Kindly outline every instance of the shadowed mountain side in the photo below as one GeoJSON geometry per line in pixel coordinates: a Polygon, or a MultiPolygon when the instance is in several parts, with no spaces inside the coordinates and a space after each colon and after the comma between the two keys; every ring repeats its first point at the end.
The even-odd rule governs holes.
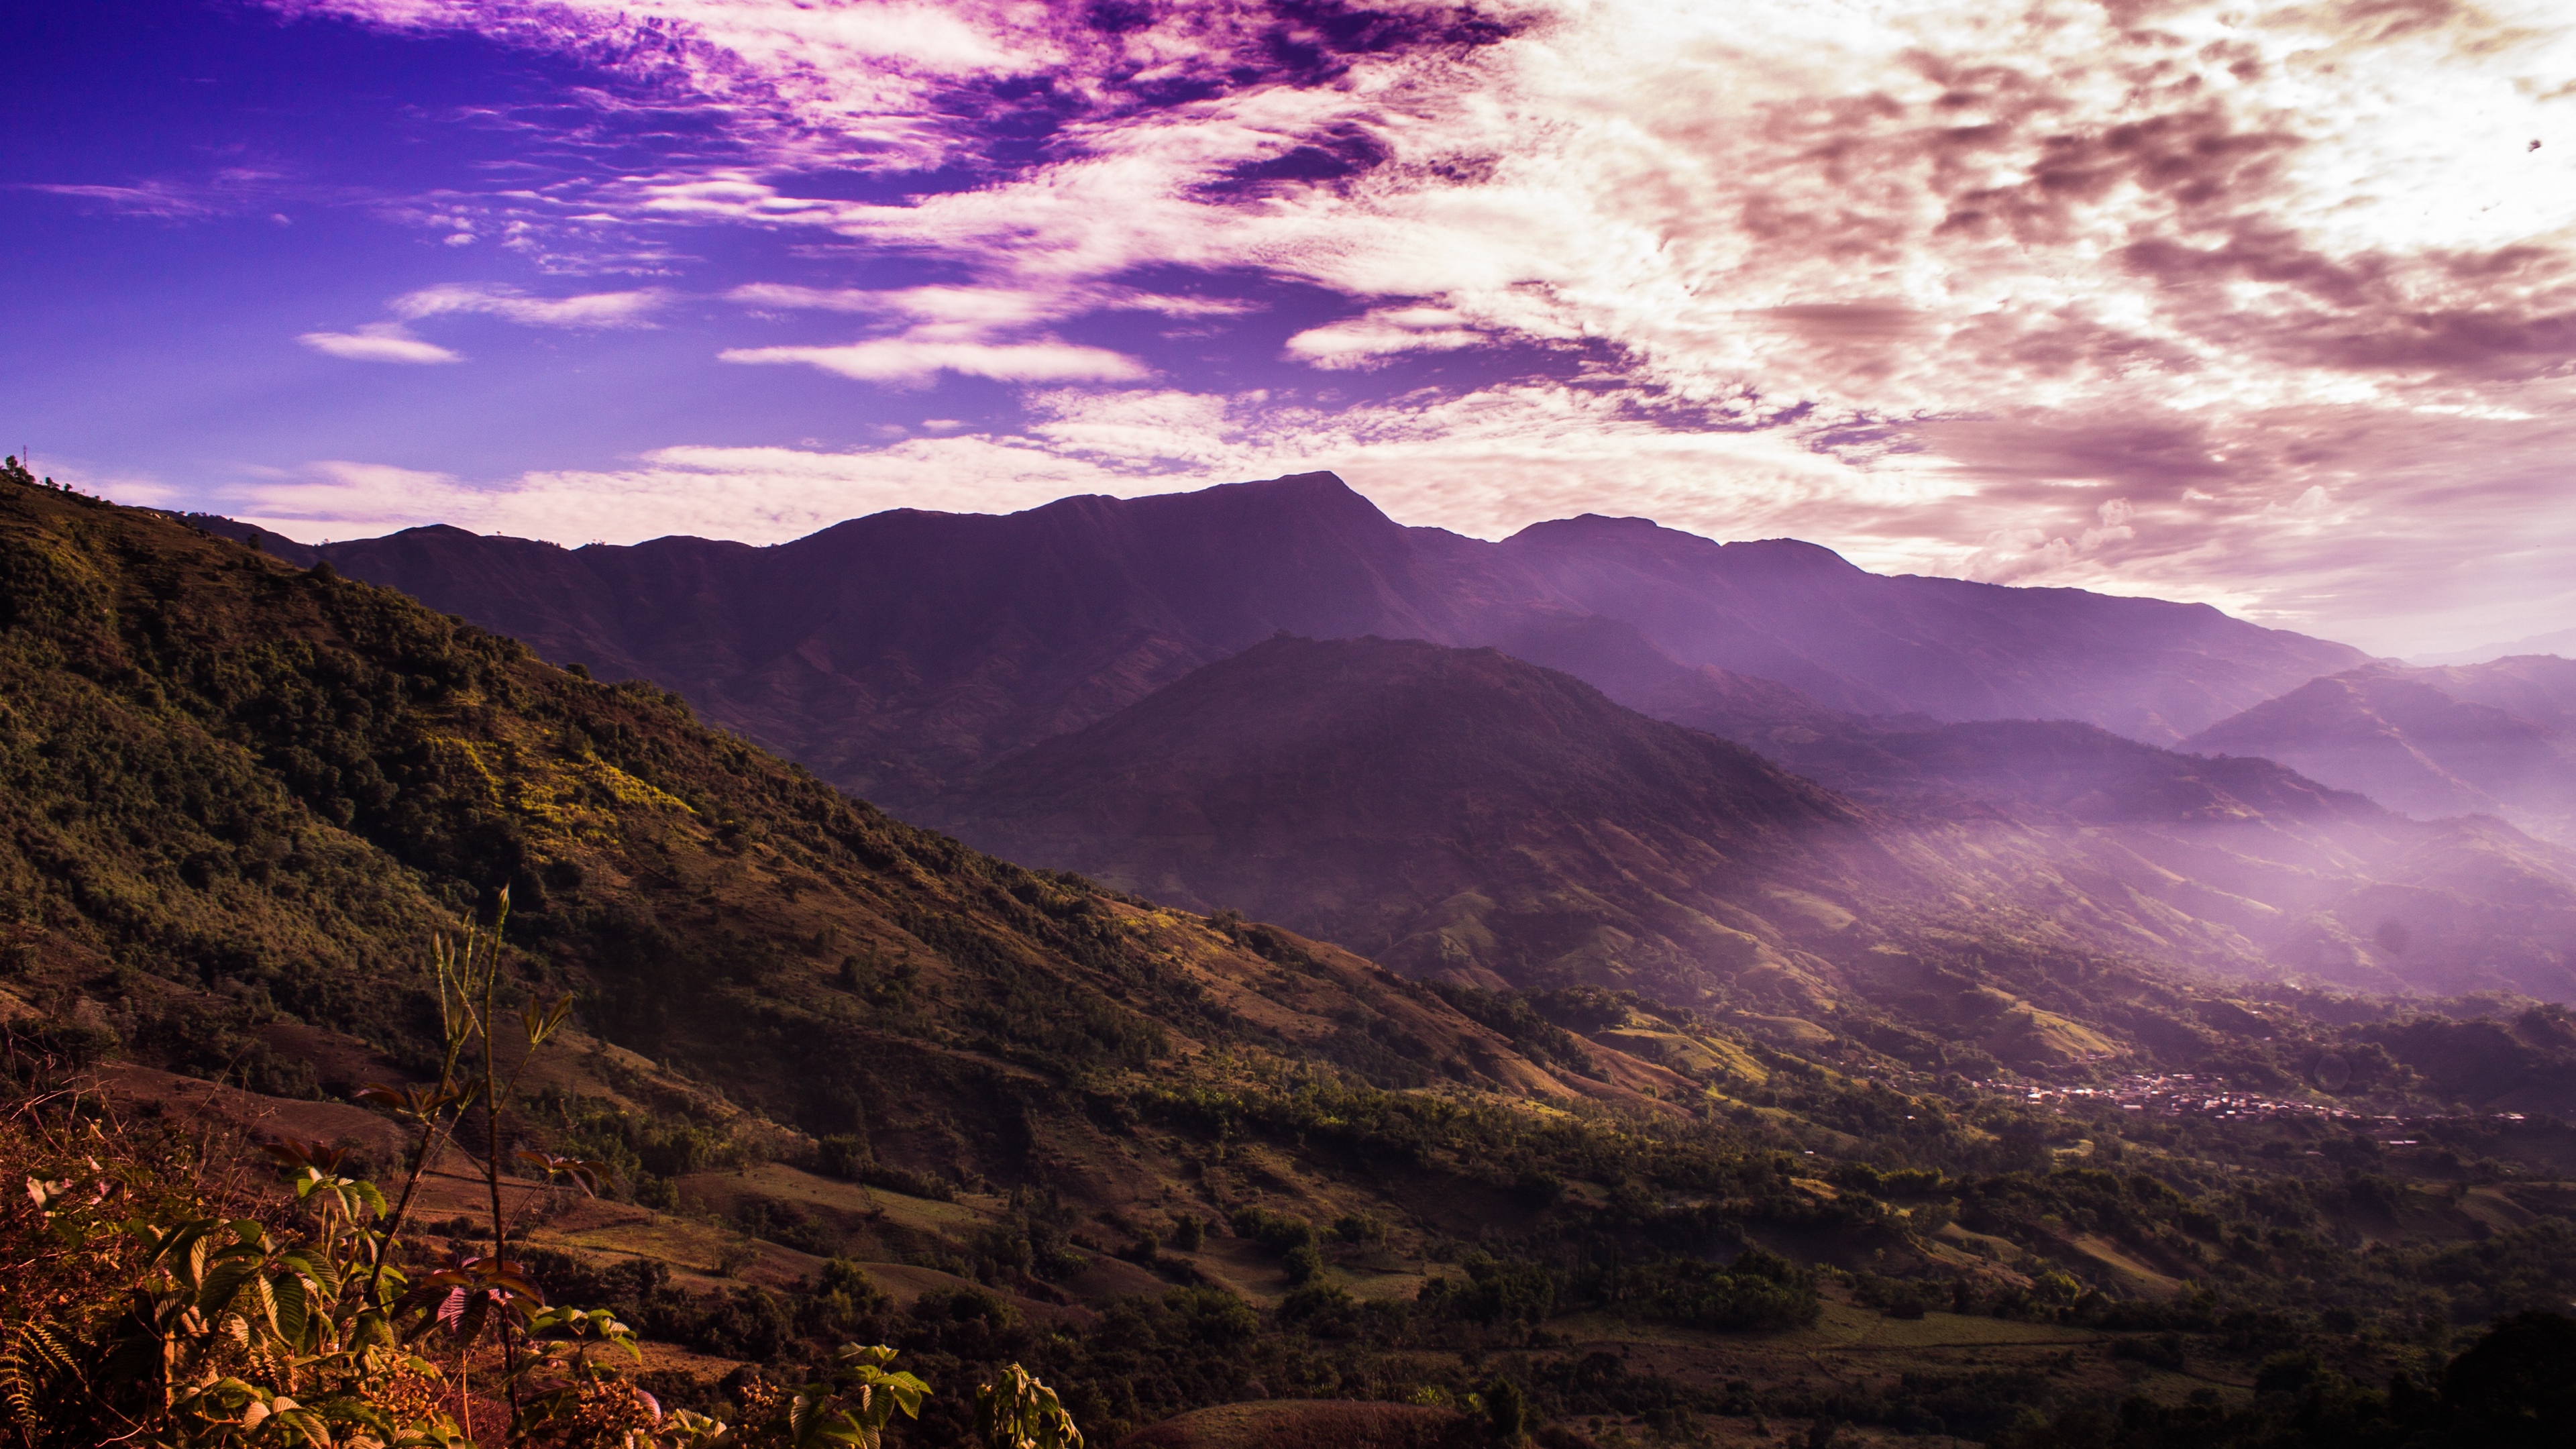
{"type": "Polygon", "coordinates": [[[2196,606],[1866,574],[1813,545],[1718,544],[1635,520],[1582,519],[1537,527],[1502,545],[1395,523],[1331,474],[1313,473],[1137,500],[1079,496],[1006,517],[889,511],[764,549],[685,538],[572,550],[433,527],[321,550],[340,569],[529,642],[547,658],[674,687],[709,716],[871,798],[905,807],[1038,740],[1079,728],[1278,631],[1323,638],[1370,635],[1526,650],[1620,695],[1620,671],[1654,659],[1788,682],[1837,708],[1890,714],[2079,716],[2161,740],[2362,658],[2345,647],[2261,629],[2196,606]],[[1630,631],[1625,659],[1572,646],[1588,614],[1630,631]]]}
{"type": "Polygon", "coordinates": [[[1698,1000],[1712,979],[1811,978],[1828,972],[1794,943],[1802,928],[1848,923],[1848,904],[1801,893],[1843,894],[1861,871],[1896,872],[1847,803],[1725,741],[1634,715],[1579,681],[1499,653],[1377,639],[1323,642],[1281,636],[1204,670],[1097,725],[1006,761],[939,809],[966,837],[1032,860],[1082,860],[1088,870],[1166,899],[1278,918],[1414,972],[1521,983],[1634,985],[1698,1000]]]}
{"type": "Polygon", "coordinates": [[[2377,664],[2318,679],[2215,724],[2187,742],[2194,751],[2268,756],[2333,785],[2364,792],[2394,809],[2425,817],[2492,813],[2561,843],[2576,844],[2576,661],[2528,654],[2475,665],[2423,669],[2377,664]]]}

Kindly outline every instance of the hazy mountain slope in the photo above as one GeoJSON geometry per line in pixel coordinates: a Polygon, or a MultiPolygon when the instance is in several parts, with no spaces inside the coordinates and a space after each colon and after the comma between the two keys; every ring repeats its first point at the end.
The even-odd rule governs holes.
{"type": "Polygon", "coordinates": [[[1861,809],[1712,736],[1640,716],[1571,678],[1498,653],[1383,640],[1319,641],[1280,638],[1210,667],[1091,728],[1006,761],[939,806],[944,822],[985,847],[1181,900],[1262,914],[1414,971],[1525,985],[1631,985],[1672,1001],[1803,1012],[1877,998],[1885,951],[2131,960],[2259,973],[2264,963],[2243,927],[2274,912],[2231,897],[2212,910],[2208,890],[2111,841],[2066,842],[1990,810],[1976,823],[1897,817],[1861,809]]]}
{"type": "Polygon", "coordinates": [[[1015,756],[940,808],[966,838],[1022,859],[1064,862],[1169,900],[1275,918],[1402,967],[1526,983],[1638,985],[1684,1001],[1702,998],[1711,982],[1823,972],[1795,943],[1815,916],[1844,922],[1857,873],[1902,869],[1871,846],[1864,823],[1845,803],[1728,742],[1633,715],[1576,680],[1488,650],[1456,650],[1414,641],[1318,641],[1281,637],[1204,670],[1093,727],[1015,756]],[[1845,897],[1839,905],[1786,890],[1793,879],[1801,890],[1845,897]]]}
{"type": "Polygon", "coordinates": [[[676,698],[647,684],[594,684],[539,663],[521,645],[448,620],[391,591],[283,564],[154,516],[0,479],[0,904],[11,998],[115,1035],[146,1056],[293,1093],[314,1085],[302,1048],[268,1044],[281,1031],[328,1028],[417,1066],[429,935],[508,885],[522,969],[532,981],[579,990],[584,1021],[603,1037],[689,1071],[795,1130],[869,1135],[888,1159],[943,1175],[1032,1180],[1113,1203],[1141,1187],[1095,1173],[1105,1148],[1065,1083],[1219,1081],[1193,1062],[1338,1061],[1370,1080],[1642,1103],[1629,1086],[1672,1082],[1660,1069],[1598,1051],[1585,1076],[1530,1061],[1509,1040],[1363,961],[1273,932],[1226,931],[1070,880],[1035,876],[894,820],[734,738],[697,726],[676,698]]]}
{"type": "Polygon", "coordinates": [[[2521,655],[2564,655],[2576,652],[2576,629],[2562,629],[2505,642],[2495,642],[2463,650],[2443,651],[2407,657],[2404,662],[2421,667],[2478,664],[2521,655]]]}
{"type": "MultiPolygon", "coordinates": [[[[2277,971],[2375,989],[2450,992],[2503,987],[2576,996],[2576,859],[2502,828],[2412,822],[2262,760],[2201,760],[2070,723],[2012,722],[1892,729],[1786,698],[1792,721],[1755,736],[1792,766],[1873,803],[1859,808],[1700,733],[1641,717],[1572,679],[1499,654],[1406,642],[1279,639],[1207,668],[1099,724],[1007,760],[938,805],[943,821],[983,847],[1209,909],[1228,905],[1330,938],[1407,970],[1527,984],[1634,984],[1674,1000],[1814,1003],[1869,984],[1876,952],[1946,935],[2247,974],[2277,971]]],[[[1749,716],[1748,694],[1684,670],[1749,716]]]]}
{"type": "Polygon", "coordinates": [[[2489,820],[2410,820],[2361,795],[2331,788],[2266,758],[2180,754],[2071,721],[2000,721],[1945,725],[1842,716],[1805,702],[1763,701],[1689,680],[1647,698],[1647,711],[1736,739],[1801,773],[1895,816],[2003,823],[2046,834],[2069,862],[2087,862],[2128,889],[2241,933],[2271,964],[2298,975],[2373,990],[2447,994],[2508,988],[2555,1000],[2576,1000],[2576,853],[2489,820]]]}
{"type": "Polygon", "coordinates": [[[2474,813],[2494,814],[2562,843],[2576,844],[2576,662],[2545,656],[2519,656],[2482,664],[2426,669],[2380,664],[2321,678],[2215,724],[2186,743],[2194,751],[2273,757],[2329,784],[2365,793],[2394,809],[2427,818],[2474,813]]]}
{"type": "Polygon", "coordinates": [[[2083,594],[1874,577],[1806,544],[1718,545],[1635,521],[1585,519],[1538,527],[1502,545],[1396,524],[1328,473],[1147,498],[1078,497],[1004,517],[891,511],[765,550],[689,538],[574,550],[427,528],[323,550],[338,568],[528,641],[547,658],[668,685],[715,719],[874,799],[909,805],[1014,750],[1094,721],[1197,668],[1282,630],[1312,637],[1405,636],[1460,646],[1561,647],[1545,660],[1618,693],[1621,671],[1657,660],[1772,679],[1862,713],[2076,716],[2160,740],[2361,658],[2344,647],[2258,629],[2204,609],[2083,594]],[[1630,632],[1624,659],[1572,647],[1587,615],[1630,632]]]}
{"type": "Polygon", "coordinates": [[[1968,815],[1973,801],[2024,824],[2046,828],[2070,853],[2134,855],[2179,878],[2170,886],[2142,883],[2147,892],[2244,932],[2273,963],[2296,973],[2366,988],[2451,994],[2502,987],[2561,1001],[2576,995],[2576,854],[2489,821],[2409,821],[2360,796],[2329,789],[2267,759],[2187,756],[2067,722],[1995,722],[1871,734],[1847,746],[1821,740],[1781,751],[1795,767],[1877,804],[1968,815]]]}
{"type": "Polygon", "coordinates": [[[1867,715],[1917,711],[1942,719],[2075,718],[2145,740],[2168,743],[2288,683],[2361,663],[2359,650],[2233,619],[2208,606],[2106,596],[2065,589],[2025,589],[1947,579],[1869,575],[1825,549],[1791,540],[1720,544],[1643,520],[1585,517],[1534,525],[1501,544],[1501,551],[1580,609],[1630,622],[1674,659],[1779,681],[1836,708],[1867,715]]]}

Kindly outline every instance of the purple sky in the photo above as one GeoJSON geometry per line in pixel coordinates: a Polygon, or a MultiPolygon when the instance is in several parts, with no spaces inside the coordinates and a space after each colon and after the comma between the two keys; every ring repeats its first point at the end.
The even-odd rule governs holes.
{"type": "Polygon", "coordinates": [[[1516,5],[837,3],[833,0],[90,0],[13,8],[0,284],[14,344],[0,363],[0,428],[46,472],[124,500],[227,511],[311,540],[436,521],[576,543],[686,532],[770,542],[885,506],[1010,510],[1073,492],[1139,493],[1333,467],[1399,519],[1489,536],[1578,511],[1644,515],[1718,537],[1808,537],[1871,567],[2185,597],[2391,653],[2460,647],[2576,626],[2576,22],[2559,3],[2327,0],[2288,4],[1564,0],[1516,5]]]}

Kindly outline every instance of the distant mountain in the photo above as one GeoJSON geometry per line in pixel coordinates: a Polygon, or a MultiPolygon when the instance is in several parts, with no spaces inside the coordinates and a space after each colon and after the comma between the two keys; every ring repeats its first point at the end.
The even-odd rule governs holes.
{"type": "Polygon", "coordinates": [[[1077,497],[1006,517],[889,511],[768,549],[686,538],[578,550],[430,527],[320,550],[344,573],[388,585],[607,678],[648,677],[683,694],[708,716],[854,790],[901,808],[924,800],[1007,754],[1080,727],[1278,631],[1325,639],[1374,635],[1521,651],[1553,637],[1569,646],[1545,660],[1618,693],[1621,660],[1568,642],[1617,634],[1634,663],[1772,681],[1842,711],[1951,718],[2075,717],[2164,742],[2313,677],[2362,662],[2351,648],[2238,622],[2204,606],[1864,573],[1821,548],[1784,541],[1722,545],[1643,522],[1589,517],[1534,527],[1500,544],[1395,523],[1329,473],[1146,498],[1077,497]]]}
{"type": "Polygon", "coordinates": [[[2379,664],[2324,677],[2213,725],[2186,743],[2193,751],[2267,756],[2341,788],[2364,792],[2394,809],[2427,818],[2488,813],[2563,844],[2576,844],[2576,662],[2536,654],[2432,670],[2379,664]]]}
{"type": "Polygon", "coordinates": [[[1499,547],[1572,607],[1630,623],[1674,660],[1777,681],[1834,708],[1867,715],[1919,712],[1937,719],[2060,718],[2083,720],[2150,743],[2169,743],[2221,716],[2256,692],[2362,662],[2359,650],[2232,619],[2213,608],[2060,589],[2022,589],[1950,579],[1869,575],[1824,548],[1789,540],[1718,544],[1641,520],[1586,517],[1531,526],[1499,547]]]}
{"type": "Polygon", "coordinates": [[[1738,728],[1767,704],[1787,708],[1786,721],[1739,736],[1850,796],[1822,789],[1710,734],[1641,716],[1572,678],[1500,653],[1407,642],[1274,639],[1202,670],[1089,728],[1018,754],[927,809],[979,847],[1205,909],[1233,906],[1417,972],[1516,985],[1629,985],[1681,1002],[1805,1008],[1852,990],[1885,999],[1887,961],[1945,956],[1967,941],[1993,960],[2033,950],[2437,992],[2501,988],[2576,997],[2576,856],[2477,822],[2415,823],[2263,760],[2202,760],[2067,722],[1889,726],[1703,671],[1682,672],[1738,728]]]}
{"type": "Polygon", "coordinates": [[[2512,641],[2487,644],[2463,650],[2441,651],[2407,657],[2403,662],[2418,667],[2480,664],[2517,655],[2547,654],[2564,656],[2576,653],[2576,629],[2565,629],[2528,636],[2512,641]]]}

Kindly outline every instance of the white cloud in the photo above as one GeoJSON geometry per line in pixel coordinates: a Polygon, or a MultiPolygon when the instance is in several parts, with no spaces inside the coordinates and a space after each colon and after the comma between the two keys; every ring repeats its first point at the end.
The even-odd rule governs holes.
{"type": "Polygon", "coordinates": [[[576,329],[626,328],[648,325],[647,316],[668,302],[668,292],[655,288],[596,293],[557,298],[530,297],[515,288],[488,284],[441,284],[398,296],[388,308],[397,316],[410,321],[455,314],[488,315],[523,326],[576,329]]]}
{"type": "Polygon", "coordinates": [[[411,364],[445,364],[463,361],[462,355],[448,348],[410,336],[393,324],[374,324],[353,333],[321,331],[300,334],[297,340],[306,346],[329,355],[349,360],[411,364]]]}
{"type": "Polygon", "coordinates": [[[803,364],[855,380],[912,385],[924,384],[942,372],[1029,383],[1134,381],[1147,377],[1150,370],[1134,359],[1108,349],[1058,342],[990,343],[969,339],[914,334],[836,346],[783,346],[729,349],[719,354],[721,361],[751,364],[803,364]]]}
{"type": "Polygon", "coordinates": [[[1301,331],[1287,340],[1287,354],[1323,369],[1343,369],[1379,364],[1405,352],[1458,349],[1495,341],[1491,335],[1460,325],[1460,314],[1445,307],[1411,307],[1374,310],[1365,316],[1301,331]]]}
{"type": "Polygon", "coordinates": [[[994,327],[1058,321],[1100,311],[1140,311],[1181,318],[1237,317],[1254,309],[1248,304],[1230,299],[1173,296],[1113,287],[1085,287],[1044,290],[1024,287],[937,285],[894,289],[818,288],[789,284],[753,283],[730,288],[725,299],[759,310],[812,310],[916,318],[926,321],[994,327]]]}

